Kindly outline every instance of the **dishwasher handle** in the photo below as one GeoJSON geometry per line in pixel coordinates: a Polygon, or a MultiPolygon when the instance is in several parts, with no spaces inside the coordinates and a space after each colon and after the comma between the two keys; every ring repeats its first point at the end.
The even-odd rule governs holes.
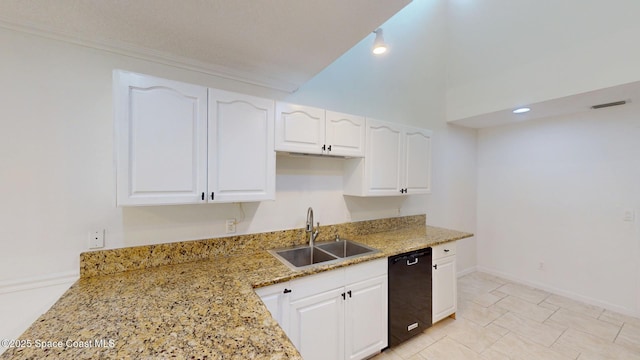
{"type": "Polygon", "coordinates": [[[398,262],[403,261],[408,259],[408,256],[398,256],[392,259],[392,263],[394,264],[398,262]]]}
{"type": "Polygon", "coordinates": [[[428,250],[407,254],[409,255],[399,255],[391,259],[392,264],[396,264],[398,262],[407,260],[406,261],[408,266],[414,265],[418,262],[418,258],[431,255],[431,248],[428,248],[428,250]]]}

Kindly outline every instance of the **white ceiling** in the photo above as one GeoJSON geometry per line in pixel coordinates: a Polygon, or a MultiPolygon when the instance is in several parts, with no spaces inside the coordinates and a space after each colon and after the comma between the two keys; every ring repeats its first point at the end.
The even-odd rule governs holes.
{"type": "Polygon", "coordinates": [[[0,0],[0,26],[33,32],[43,35],[98,46],[102,48],[167,60],[173,63],[181,63],[205,72],[290,92],[295,90],[368,35],[412,0],[147,0],[0,0]]]}
{"type": "Polygon", "coordinates": [[[605,104],[619,101],[634,102],[640,102],[640,82],[634,82],[616,86],[573,95],[530,104],[521,104],[521,106],[531,108],[530,112],[519,114],[515,114],[512,112],[515,108],[493,112],[456,120],[448,121],[449,123],[472,128],[482,128],[510,124],[525,121],[572,114],[588,111],[606,111],[606,108],[598,109],[591,109],[593,105],[605,104]]]}

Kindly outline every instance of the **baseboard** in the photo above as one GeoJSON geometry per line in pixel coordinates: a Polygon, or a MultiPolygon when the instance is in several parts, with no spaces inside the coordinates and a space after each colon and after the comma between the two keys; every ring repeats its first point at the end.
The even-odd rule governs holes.
{"type": "Polygon", "coordinates": [[[47,287],[64,284],[71,284],[79,279],[79,274],[76,272],[62,272],[64,273],[47,274],[47,275],[4,281],[0,281],[0,294],[3,294],[47,287]]]}
{"type": "Polygon", "coordinates": [[[473,266],[466,269],[461,270],[457,271],[457,276],[458,278],[466,275],[477,271],[477,266],[473,266]]]}
{"type": "Polygon", "coordinates": [[[530,281],[493,269],[482,266],[477,266],[477,271],[482,272],[503,278],[507,280],[515,282],[546,291],[553,294],[563,296],[570,299],[593,305],[612,311],[625,315],[636,317],[640,317],[640,313],[635,312],[629,309],[613,304],[589,297],[584,296],[579,294],[561,289],[541,283],[530,281]]]}

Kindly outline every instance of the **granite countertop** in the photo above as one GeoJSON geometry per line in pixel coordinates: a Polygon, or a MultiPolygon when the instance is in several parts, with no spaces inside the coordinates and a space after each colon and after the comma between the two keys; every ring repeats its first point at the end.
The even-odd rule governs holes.
{"type": "Polygon", "coordinates": [[[382,251],[336,264],[320,266],[300,271],[291,270],[264,250],[232,256],[217,256],[209,259],[90,277],[81,278],[44,314],[21,336],[21,348],[9,348],[0,358],[108,359],[136,358],[141,359],[182,358],[207,359],[301,359],[300,355],[255,293],[253,289],[319,272],[473,236],[469,233],[427,226],[422,225],[363,235],[352,235],[351,239],[382,251]]]}

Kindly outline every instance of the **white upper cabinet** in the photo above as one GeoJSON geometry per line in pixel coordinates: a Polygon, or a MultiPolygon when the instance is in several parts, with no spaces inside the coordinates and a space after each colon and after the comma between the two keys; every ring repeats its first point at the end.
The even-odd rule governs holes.
{"type": "Polygon", "coordinates": [[[402,128],[396,125],[372,120],[367,121],[367,137],[369,146],[366,149],[366,155],[367,163],[365,167],[367,183],[367,187],[370,194],[385,194],[398,195],[400,192],[401,168],[403,155],[402,152],[402,128]]]}
{"type": "Polygon", "coordinates": [[[278,102],[276,106],[276,114],[275,147],[276,151],[310,154],[320,154],[337,156],[360,157],[364,156],[365,135],[365,118],[311,107],[278,102]]]}
{"type": "Polygon", "coordinates": [[[344,195],[363,196],[395,196],[399,195],[429,193],[430,185],[431,131],[370,119],[366,119],[366,155],[364,159],[352,159],[345,162],[344,187],[344,195]]]}
{"type": "Polygon", "coordinates": [[[194,203],[257,201],[275,198],[275,153],[273,149],[274,101],[138,74],[115,70],[114,83],[117,165],[117,202],[118,206],[135,205],[187,204],[194,203]]]}
{"type": "Polygon", "coordinates": [[[405,192],[409,194],[422,194],[431,192],[431,142],[432,132],[424,129],[404,127],[404,152],[405,156],[403,165],[404,183],[405,192]]]}
{"type": "Polygon", "coordinates": [[[117,205],[142,205],[192,203],[201,202],[202,194],[206,191],[207,133],[207,88],[123,71],[114,71],[114,89],[117,165],[117,205]]]}
{"type": "Polygon", "coordinates": [[[316,154],[323,154],[322,148],[325,141],[325,110],[311,107],[279,102],[276,104],[275,143],[275,150],[299,153],[316,154]]]}
{"type": "Polygon", "coordinates": [[[325,154],[337,156],[358,157],[363,157],[365,149],[365,142],[366,122],[364,117],[335,112],[326,110],[325,143],[326,147],[325,154]]]}
{"type": "Polygon", "coordinates": [[[219,202],[232,202],[270,200],[275,199],[275,153],[273,149],[274,115],[274,101],[215,89],[209,89],[209,119],[208,136],[209,144],[208,163],[208,201],[219,202]]]}

